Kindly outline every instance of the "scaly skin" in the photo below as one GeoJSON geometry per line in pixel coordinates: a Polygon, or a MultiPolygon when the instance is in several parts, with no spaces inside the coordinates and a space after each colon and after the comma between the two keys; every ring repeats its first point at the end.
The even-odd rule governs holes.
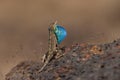
{"type": "Polygon", "coordinates": [[[57,22],[56,22],[52,24],[51,24],[49,28],[49,40],[48,47],[48,51],[43,57],[43,63],[44,63],[42,67],[39,72],[43,71],[43,70],[52,59],[56,57],[54,56],[59,53],[61,50],[59,50],[58,43],[57,44],[57,39],[54,33],[55,26],[57,22]]]}

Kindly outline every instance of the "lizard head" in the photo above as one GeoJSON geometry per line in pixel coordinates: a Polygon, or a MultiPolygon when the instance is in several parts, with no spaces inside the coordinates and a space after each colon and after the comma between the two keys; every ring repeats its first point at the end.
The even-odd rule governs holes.
{"type": "Polygon", "coordinates": [[[64,40],[67,34],[66,30],[61,26],[57,25],[57,21],[56,21],[50,25],[49,30],[52,30],[50,31],[54,32],[54,33],[56,37],[58,45],[59,44],[64,40]]]}
{"type": "Polygon", "coordinates": [[[54,31],[57,25],[57,21],[53,22],[55,23],[50,24],[50,25],[49,29],[53,31],[54,31]]]}

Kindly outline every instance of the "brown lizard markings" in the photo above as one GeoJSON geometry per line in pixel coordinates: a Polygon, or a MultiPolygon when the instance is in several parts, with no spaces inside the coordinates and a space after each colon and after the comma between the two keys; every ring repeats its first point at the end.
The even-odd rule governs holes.
{"type": "Polygon", "coordinates": [[[57,23],[57,21],[55,22],[54,23],[50,25],[49,30],[49,38],[48,47],[48,51],[43,57],[43,63],[44,63],[39,72],[43,71],[43,70],[51,60],[51,59],[55,57],[55,55],[59,52],[58,48],[59,50],[58,46],[57,39],[54,32],[54,29],[57,23]]]}

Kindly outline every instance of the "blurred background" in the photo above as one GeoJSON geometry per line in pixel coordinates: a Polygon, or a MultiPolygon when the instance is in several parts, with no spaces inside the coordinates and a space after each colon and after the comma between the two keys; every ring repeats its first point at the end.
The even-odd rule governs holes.
{"type": "Polygon", "coordinates": [[[120,32],[120,0],[0,0],[0,80],[4,80],[5,74],[9,72],[12,67],[13,67],[20,62],[26,60],[31,60],[40,61],[42,56],[47,50],[48,32],[48,28],[49,24],[57,20],[60,25],[65,27],[66,28],[68,33],[67,38],[63,41],[62,45],[70,46],[74,43],[79,42],[79,43],[83,42],[92,43],[92,44],[96,43],[98,44],[103,43],[107,43],[119,38],[120,32]]]}

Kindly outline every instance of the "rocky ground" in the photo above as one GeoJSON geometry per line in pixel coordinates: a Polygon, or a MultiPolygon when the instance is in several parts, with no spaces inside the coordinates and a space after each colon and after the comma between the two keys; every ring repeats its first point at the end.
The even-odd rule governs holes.
{"type": "Polygon", "coordinates": [[[112,43],[96,45],[94,44],[81,43],[72,45],[70,48],[66,48],[66,51],[64,56],[56,60],[52,60],[41,73],[38,72],[40,69],[42,65],[40,62],[30,61],[26,61],[22,62],[17,65],[12,69],[11,70],[7,75],[6,73],[6,80],[120,80],[120,39],[113,41],[112,43]]]}

